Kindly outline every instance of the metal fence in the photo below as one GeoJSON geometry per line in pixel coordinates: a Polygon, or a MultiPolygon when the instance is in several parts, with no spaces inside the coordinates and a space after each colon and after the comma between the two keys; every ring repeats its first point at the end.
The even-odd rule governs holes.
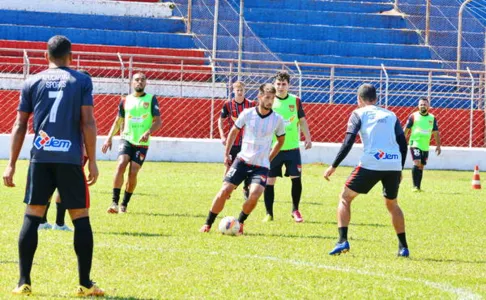
{"type": "MultiPolygon", "coordinates": [[[[243,61],[244,66],[238,75],[238,60],[224,59],[209,60],[205,58],[115,54],[105,53],[75,53],[74,68],[88,70],[93,76],[95,100],[95,113],[100,135],[107,134],[116,115],[121,96],[130,92],[129,79],[134,72],[145,72],[149,78],[147,92],[155,94],[159,100],[164,126],[155,136],[194,138],[219,138],[216,125],[223,102],[231,98],[231,84],[239,79],[246,83],[248,98],[255,100],[258,86],[263,83],[272,82],[276,72],[283,69],[291,70],[291,92],[302,98],[313,138],[317,142],[341,142],[350,112],[356,108],[356,91],[361,83],[372,83],[377,87],[379,94],[379,104],[395,112],[403,124],[410,113],[414,111],[419,97],[425,96],[430,99],[432,110],[439,122],[443,145],[463,147],[485,147],[485,72],[464,70],[461,82],[456,81],[456,70],[394,68],[385,66],[379,67],[348,66],[267,61],[243,61]]],[[[25,51],[9,49],[18,57],[16,61],[0,62],[0,133],[9,133],[13,124],[21,86],[24,79],[46,68],[46,62],[41,56],[43,51],[33,50],[25,51]]]]}

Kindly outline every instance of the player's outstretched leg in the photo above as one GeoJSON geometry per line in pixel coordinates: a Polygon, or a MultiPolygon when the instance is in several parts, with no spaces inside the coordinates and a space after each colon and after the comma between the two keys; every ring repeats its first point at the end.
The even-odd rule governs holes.
{"type": "Polygon", "coordinates": [[[226,201],[229,197],[234,189],[237,186],[228,182],[224,182],[222,187],[213,200],[212,206],[208,214],[205,224],[200,228],[199,232],[209,232],[217,216],[223,209],[226,201]]]}
{"type": "Polygon", "coordinates": [[[242,209],[238,218],[238,220],[240,224],[240,229],[239,233],[240,235],[244,233],[244,223],[256,206],[258,202],[258,200],[263,193],[265,188],[262,184],[254,183],[250,185],[250,191],[248,200],[243,203],[242,209]]]}
{"type": "Polygon", "coordinates": [[[397,202],[397,199],[385,199],[386,205],[389,212],[391,216],[393,225],[396,232],[399,243],[398,248],[398,257],[408,257],[410,255],[406,238],[405,227],[405,222],[403,213],[397,202]]]}
{"type": "Polygon", "coordinates": [[[346,253],[350,250],[350,246],[348,240],[348,227],[350,222],[351,212],[351,201],[359,194],[345,186],[344,187],[340,195],[340,200],[338,205],[337,214],[338,223],[339,239],[334,248],[334,249],[329,252],[329,255],[338,255],[342,253],[346,253]]]}

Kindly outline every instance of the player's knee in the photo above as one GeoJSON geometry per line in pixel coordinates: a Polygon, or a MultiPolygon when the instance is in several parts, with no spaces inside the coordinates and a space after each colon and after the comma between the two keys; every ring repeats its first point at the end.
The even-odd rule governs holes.
{"type": "Polygon", "coordinates": [[[125,171],[127,166],[129,162],[128,160],[119,160],[117,165],[117,169],[118,171],[123,172],[125,171]]]}

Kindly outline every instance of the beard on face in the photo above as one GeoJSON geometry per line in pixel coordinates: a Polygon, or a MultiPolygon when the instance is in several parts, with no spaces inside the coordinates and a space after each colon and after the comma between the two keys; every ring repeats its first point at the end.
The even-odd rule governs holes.
{"type": "Polygon", "coordinates": [[[424,114],[427,113],[428,109],[427,111],[427,108],[423,107],[421,108],[420,109],[420,113],[424,114]]]}
{"type": "Polygon", "coordinates": [[[133,89],[138,93],[145,91],[143,90],[145,89],[141,87],[137,87],[133,89]]]}

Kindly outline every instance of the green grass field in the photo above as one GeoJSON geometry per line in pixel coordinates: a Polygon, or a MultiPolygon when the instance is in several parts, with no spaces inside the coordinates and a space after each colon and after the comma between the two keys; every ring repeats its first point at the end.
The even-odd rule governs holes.
{"type": "MultiPolygon", "coordinates": [[[[215,227],[208,235],[197,232],[204,222],[213,197],[220,187],[223,166],[219,164],[175,163],[146,163],[139,175],[139,183],[129,207],[129,213],[124,215],[109,215],[105,212],[111,200],[111,183],[115,162],[99,162],[100,179],[91,190],[92,201],[91,220],[95,236],[95,250],[92,277],[107,293],[109,299],[382,299],[388,298],[431,299],[480,299],[486,296],[486,192],[470,189],[472,172],[436,171],[425,170],[422,194],[411,193],[410,170],[405,171],[400,197],[400,203],[406,218],[407,234],[411,255],[410,259],[396,258],[397,240],[381,196],[381,188],[377,186],[370,194],[358,197],[352,207],[352,219],[349,231],[351,250],[348,254],[334,257],[327,254],[337,240],[336,210],[338,195],[351,168],[340,167],[329,183],[322,179],[324,165],[304,165],[304,189],[301,209],[305,222],[299,225],[291,220],[290,179],[280,180],[276,187],[275,222],[261,223],[264,213],[263,198],[246,223],[244,236],[235,237],[219,235],[215,227]]],[[[41,230],[32,275],[34,294],[32,299],[71,299],[77,285],[76,259],[72,245],[72,233],[41,230]]],[[[15,178],[16,189],[0,188],[1,207],[0,218],[2,224],[0,250],[0,298],[7,299],[18,278],[17,240],[24,209],[22,201],[25,184],[27,161],[19,161],[15,178]]],[[[218,219],[226,215],[238,216],[243,201],[240,189],[235,192],[218,219]]],[[[51,208],[48,222],[55,222],[55,208],[51,208]]],[[[2,173],[7,161],[0,161],[2,173]]]]}

